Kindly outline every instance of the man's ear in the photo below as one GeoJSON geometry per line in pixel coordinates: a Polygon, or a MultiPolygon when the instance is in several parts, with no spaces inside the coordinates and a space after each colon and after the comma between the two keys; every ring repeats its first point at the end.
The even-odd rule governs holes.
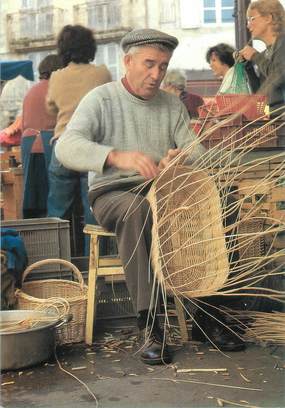
{"type": "Polygon", "coordinates": [[[130,64],[132,57],[130,54],[126,54],[124,57],[124,64],[127,69],[130,65],[130,64]]]}

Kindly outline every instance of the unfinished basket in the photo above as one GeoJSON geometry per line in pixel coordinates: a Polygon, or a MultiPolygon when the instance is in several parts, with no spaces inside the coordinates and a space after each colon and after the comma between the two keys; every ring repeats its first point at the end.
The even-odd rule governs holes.
{"type": "Polygon", "coordinates": [[[64,299],[68,301],[70,308],[69,312],[73,315],[73,319],[67,324],[60,327],[57,331],[57,342],[60,344],[74,343],[84,341],[86,319],[87,297],[87,287],[84,283],[82,275],[76,266],[68,261],[60,259],[47,259],[36,262],[31,265],[24,271],[22,279],[22,289],[18,290],[16,294],[18,301],[18,309],[34,309],[49,303],[58,299],[64,299]],[[71,269],[78,282],[60,279],[55,279],[37,280],[25,282],[25,279],[32,270],[48,264],[58,264],[58,263],[71,269]]]}
{"type": "Polygon", "coordinates": [[[153,213],[152,246],[152,264],[154,272],[160,282],[164,284],[167,291],[186,297],[197,297],[210,295],[222,287],[229,274],[229,266],[224,231],[222,221],[222,213],[219,194],[213,179],[204,171],[198,170],[196,171],[186,166],[172,166],[155,180],[147,196],[153,213]]]}

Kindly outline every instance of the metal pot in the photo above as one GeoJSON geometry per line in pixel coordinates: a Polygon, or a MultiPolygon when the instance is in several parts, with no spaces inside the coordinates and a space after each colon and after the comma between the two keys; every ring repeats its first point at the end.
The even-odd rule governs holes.
{"type": "Polygon", "coordinates": [[[70,315],[60,320],[57,315],[48,311],[24,310],[14,310],[12,311],[1,311],[0,314],[2,326],[12,324],[27,319],[41,320],[41,323],[35,327],[27,329],[21,329],[13,331],[1,330],[0,336],[1,342],[1,370],[13,370],[30,366],[40,363],[49,359],[53,354],[55,350],[55,329],[66,323],[71,319],[70,315]]]}

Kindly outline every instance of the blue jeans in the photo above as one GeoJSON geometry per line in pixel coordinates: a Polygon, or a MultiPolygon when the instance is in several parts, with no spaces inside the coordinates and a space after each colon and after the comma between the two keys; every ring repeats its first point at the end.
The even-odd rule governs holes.
{"type": "MultiPolygon", "coordinates": [[[[64,219],[68,219],[68,215],[70,214],[79,189],[80,191],[80,195],[83,208],[84,218],[84,224],[95,224],[96,222],[89,205],[88,198],[88,174],[67,169],[59,162],[55,156],[54,149],[53,150],[49,167],[49,190],[47,206],[48,208],[48,217],[56,217],[64,219]]],[[[88,236],[85,236],[85,255],[89,255],[89,241],[88,236]]]]}

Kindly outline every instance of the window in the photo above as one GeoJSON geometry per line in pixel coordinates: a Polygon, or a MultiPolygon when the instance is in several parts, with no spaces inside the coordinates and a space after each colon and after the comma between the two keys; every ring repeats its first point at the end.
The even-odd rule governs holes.
{"type": "Polygon", "coordinates": [[[102,31],[106,30],[113,29],[121,25],[121,9],[119,0],[109,0],[109,1],[89,3],[87,11],[88,15],[88,25],[93,28],[97,31],[102,31]]]}
{"type": "Polygon", "coordinates": [[[216,23],[216,0],[204,0],[204,22],[205,24],[212,23],[216,23]]]}
{"type": "Polygon", "coordinates": [[[233,13],[234,15],[234,0],[222,0],[221,5],[221,19],[222,23],[232,23],[234,20],[233,13]]]}
{"type": "Polygon", "coordinates": [[[233,23],[234,21],[233,12],[234,14],[234,0],[203,0],[203,20],[204,24],[216,24],[233,23]]]}
{"type": "Polygon", "coordinates": [[[37,24],[36,21],[36,12],[32,10],[28,12],[28,11],[23,14],[20,14],[20,38],[23,39],[31,39],[35,37],[37,24]]]}
{"type": "Polygon", "coordinates": [[[36,1],[34,0],[22,0],[22,7],[20,8],[31,8],[35,7],[35,5],[36,1]]]}
{"type": "Polygon", "coordinates": [[[49,11],[40,13],[31,10],[31,11],[25,13],[20,15],[20,38],[32,39],[45,37],[51,35],[53,32],[53,12],[49,11]]]}
{"type": "Polygon", "coordinates": [[[52,11],[46,11],[44,12],[39,13],[41,14],[37,14],[37,32],[36,34],[38,38],[45,36],[51,35],[53,32],[53,18],[54,16],[52,11]]]}
{"type": "Polygon", "coordinates": [[[107,43],[109,44],[104,44],[100,45],[100,44],[97,46],[97,50],[95,58],[95,63],[99,65],[104,64],[105,64],[110,71],[112,76],[112,80],[118,80],[121,74],[120,66],[119,49],[119,45],[116,43],[107,43]]]}
{"type": "Polygon", "coordinates": [[[54,0],[22,0],[22,9],[28,9],[33,8],[37,9],[45,7],[52,5],[53,1],[54,0]]]}
{"type": "Polygon", "coordinates": [[[160,0],[160,23],[175,23],[176,21],[176,1],[174,0],[160,0]]]}

